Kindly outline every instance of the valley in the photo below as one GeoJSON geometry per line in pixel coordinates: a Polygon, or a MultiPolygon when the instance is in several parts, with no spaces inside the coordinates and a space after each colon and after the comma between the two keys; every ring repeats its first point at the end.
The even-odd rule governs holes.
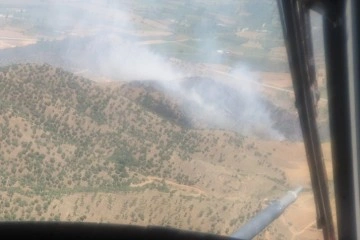
{"type": "MultiPolygon", "coordinates": [[[[257,21],[249,22],[250,16],[255,14],[248,1],[243,1],[237,8],[233,8],[235,1],[228,0],[220,7],[213,1],[195,1],[186,5],[178,1],[157,1],[153,4],[139,0],[120,3],[113,1],[67,1],[58,5],[52,1],[25,1],[17,0],[0,3],[0,23],[3,36],[0,40],[0,221],[71,221],[165,226],[224,235],[230,235],[271,202],[299,185],[305,187],[297,201],[286,210],[284,214],[259,235],[257,239],[322,239],[322,232],[316,228],[316,213],[304,147],[294,101],[292,85],[278,20],[264,8],[264,19],[272,23],[267,25],[257,21]],[[65,9],[71,9],[70,14],[64,14],[65,9]]],[[[331,151],[328,132],[326,96],[322,95],[319,104],[319,124],[330,187],[332,180],[331,151]]],[[[277,11],[271,0],[266,4],[277,11]]],[[[319,88],[324,90],[326,82],[321,82],[319,88]]]]}

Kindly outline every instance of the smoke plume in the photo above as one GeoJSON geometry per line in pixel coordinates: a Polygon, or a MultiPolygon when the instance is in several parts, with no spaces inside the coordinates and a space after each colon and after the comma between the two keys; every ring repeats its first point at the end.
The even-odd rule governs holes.
{"type": "MultiPolygon", "coordinates": [[[[61,59],[62,65],[79,70],[84,69],[98,75],[103,75],[123,81],[139,81],[150,80],[158,82],[169,95],[182,98],[182,106],[191,119],[205,123],[209,127],[235,130],[244,134],[281,139],[282,135],[272,128],[273,124],[270,114],[263,103],[255,76],[237,62],[233,63],[228,77],[223,79],[219,77],[192,76],[192,72],[187,72],[170,63],[169,58],[170,53],[165,56],[151,49],[146,42],[155,39],[161,44],[167,45],[166,36],[174,34],[174,29],[160,22],[141,16],[138,12],[134,12],[130,3],[107,1],[94,1],[88,2],[71,1],[60,3],[56,2],[47,3],[27,12],[27,17],[36,19],[35,27],[46,36],[55,36],[43,39],[43,46],[51,46],[51,51],[57,51],[57,60],[61,59]],[[148,30],[137,28],[140,23],[149,26],[148,30]]],[[[218,31],[223,31],[220,24],[203,20],[200,15],[200,20],[190,27],[190,35],[197,40],[201,40],[194,50],[194,58],[202,60],[211,60],[216,63],[222,63],[224,59],[224,45],[221,40],[215,37],[217,33],[211,26],[220,26],[218,31]]],[[[177,22],[178,27],[187,26],[191,22],[177,22]]],[[[199,14],[206,14],[206,9],[202,9],[199,14]]],[[[178,12],[179,16],[186,13],[178,12]]],[[[223,10],[230,11],[231,7],[223,10]]],[[[209,15],[206,19],[213,19],[209,15]]],[[[49,62],[54,61],[52,57],[49,62]]],[[[178,46],[182,46],[180,41],[178,46]]]]}

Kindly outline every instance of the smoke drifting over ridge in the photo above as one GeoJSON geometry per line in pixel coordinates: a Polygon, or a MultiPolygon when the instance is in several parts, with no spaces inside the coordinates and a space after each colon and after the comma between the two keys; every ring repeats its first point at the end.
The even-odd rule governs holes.
{"type": "MultiPolygon", "coordinates": [[[[72,2],[66,4],[53,3],[37,10],[36,14],[43,17],[46,30],[68,37],[58,45],[57,56],[61,58],[64,65],[72,67],[85,68],[98,74],[125,81],[143,81],[150,80],[155,81],[161,85],[163,90],[172,95],[182,98],[184,110],[192,119],[200,119],[212,128],[232,129],[244,134],[271,138],[282,139],[282,135],[272,127],[274,123],[260,95],[255,76],[239,64],[230,72],[231,78],[227,79],[210,78],[194,76],[189,72],[176,68],[168,59],[153,51],[145,44],[139,44],[142,40],[140,34],[161,35],[165,36],[172,34],[171,30],[164,24],[137,16],[127,4],[118,2],[108,6],[100,1],[91,3],[85,2],[81,4],[72,2]],[[139,30],[134,26],[140,22],[146,22],[151,30],[145,32],[139,30]],[[72,36],[70,41],[68,36],[72,36]]],[[[202,43],[198,47],[202,53],[210,53],[212,58],[217,58],[216,62],[221,62],[223,57],[221,53],[215,54],[218,50],[218,41],[210,35],[217,34],[201,21],[193,26],[192,36],[198,39],[202,39],[202,43]]],[[[199,57],[209,57],[208,54],[199,57]]]]}

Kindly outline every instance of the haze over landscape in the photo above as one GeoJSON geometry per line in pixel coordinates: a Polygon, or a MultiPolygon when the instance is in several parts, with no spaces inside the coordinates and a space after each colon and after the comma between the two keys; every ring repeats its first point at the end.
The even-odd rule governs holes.
{"type": "MultiPolygon", "coordinates": [[[[295,107],[291,80],[275,1],[206,1],[144,0],[100,1],[4,0],[0,5],[0,220],[45,221],[75,221],[168,226],[184,229],[229,235],[272,201],[298,185],[304,186],[304,191],[293,205],[257,238],[261,239],[316,239],[322,236],[316,225],[315,210],[298,117],[295,107]]],[[[318,126],[321,134],[326,162],[331,182],[330,149],[327,118],[326,99],[319,102],[318,126]]],[[[318,84],[321,92],[326,92],[324,80],[318,84]]],[[[319,65],[319,76],[323,78],[323,66],[319,65]]]]}

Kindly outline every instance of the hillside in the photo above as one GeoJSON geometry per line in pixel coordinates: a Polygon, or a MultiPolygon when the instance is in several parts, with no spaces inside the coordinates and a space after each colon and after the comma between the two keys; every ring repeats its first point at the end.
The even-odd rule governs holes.
{"type": "MultiPolygon", "coordinates": [[[[0,68],[0,182],[0,220],[49,220],[105,222],[160,225],[225,234],[230,234],[266,204],[263,199],[275,199],[291,187],[288,177],[278,163],[285,160],[284,151],[291,152],[291,144],[257,139],[229,131],[221,130],[193,129],[173,121],[132,99],[125,97],[122,83],[96,83],[49,65],[19,64],[0,68]]],[[[291,235],[286,222],[277,221],[264,234],[275,239],[288,239],[291,235]]]]}
{"type": "Polygon", "coordinates": [[[246,132],[247,128],[250,124],[249,119],[255,122],[259,115],[249,116],[254,113],[245,108],[251,105],[255,108],[263,109],[268,114],[264,117],[269,117],[269,121],[264,120],[259,125],[265,129],[255,129],[247,131],[247,135],[255,135],[259,137],[270,139],[277,139],[273,136],[268,136],[269,128],[277,132],[285,139],[293,141],[300,141],[302,137],[297,115],[284,107],[280,107],[273,103],[272,99],[261,96],[257,101],[249,102],[249,96],[242,96],[243,92],[226,85],[222,81],[207,77],[194,76],[180,80],[182,88],[189,94],[194,94],[202,100],[207,102],[207,106],[197,105],[197,99],[186,98],[173,91],[167,89],[159,83],[155,81],[132,81],[121,86],[122,95],[134,101],[150,111],[185,128],[192,128],[225,129],[238,132],[246,132]],[[210,122],[206,111],[201,109],[207,107],[211,107],[216,113],[210,122]],[[213,118],[223,119],[226,120],[219,123],[213,118]]]}

